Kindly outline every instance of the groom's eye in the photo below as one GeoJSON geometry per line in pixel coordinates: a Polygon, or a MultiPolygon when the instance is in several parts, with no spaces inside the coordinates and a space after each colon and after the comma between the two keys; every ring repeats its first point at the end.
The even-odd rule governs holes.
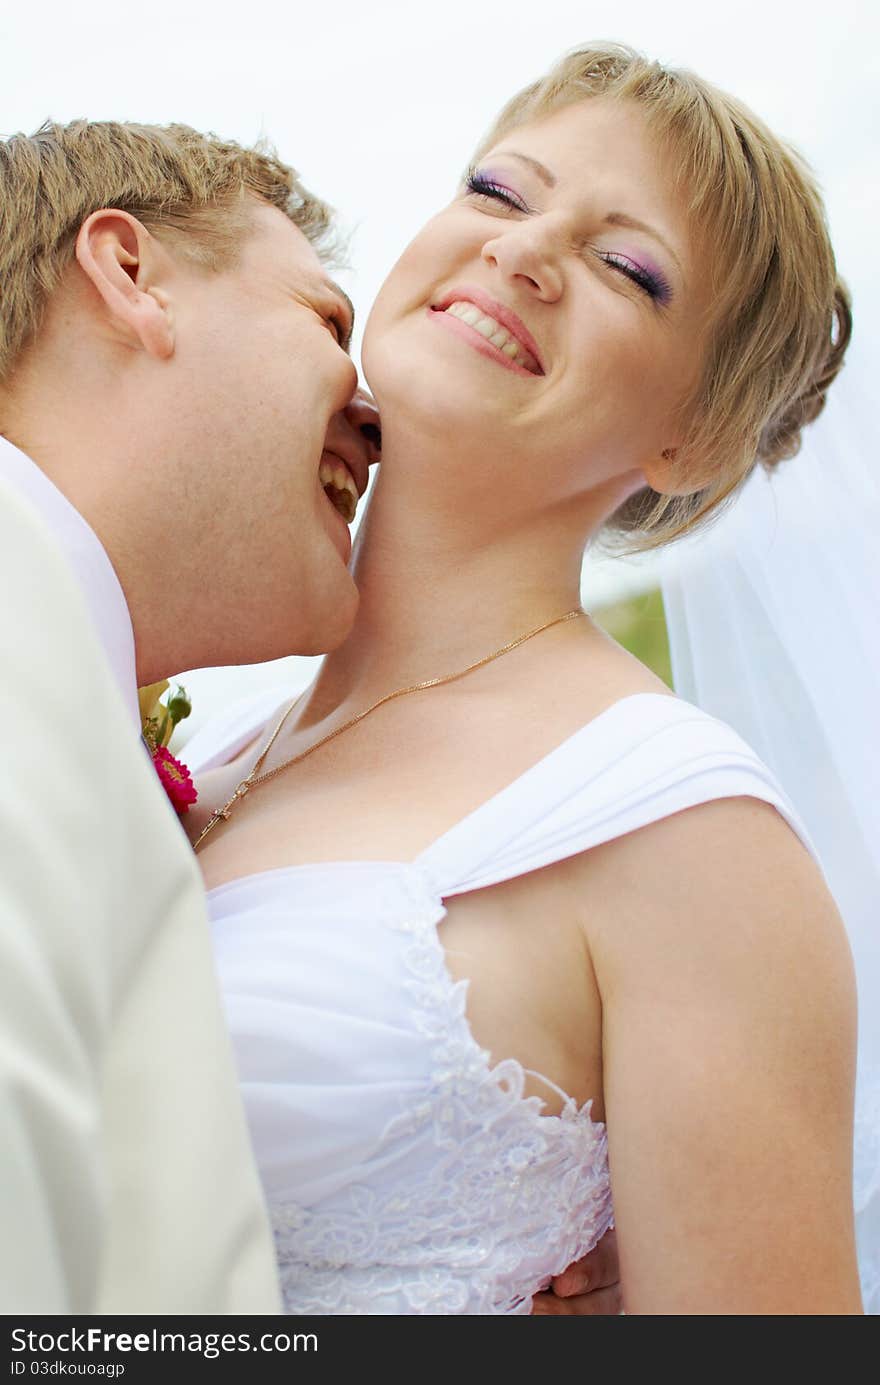
{"type": "Polygon", "coordinates": [[[351,324],[348,316],[340,306],[327,304],[316,309],[320,318],[331,331],[337,343],[341,349],[348,351],[351,339],[351,324]]]}
{"type": "Polygon", "coordinates": [[[342,349],[348,351],[351,341],[353,325],[347,313],[340,309],[332,318],[332,323],[334,327],[338,343],[342,349]]]}
{"type": "Polygon", "coordinates": [[[340,286],[331,280],[327,280],[326,285],[332,296],[327,299],[328,313],[328,320],[332,323],[339,344],[344,350],[349,351],[353,333],[354,321],[354,307],[349,297],[340,286]]]}
{"type": "Polygon", "coordinates": [[[336,342],[343,350],[347,350],[351,335],[348,320],[341,307],[335,303],[330,301],[314,304],[314,310],[318,317],[331,332],[336,342]]]}
{"type": "Polygon", "coordinates": [[[337,325],[339,345],[346,351],[350,349],[354,325],[353,314],[343,308],[337,313],[335,320],[337,325]]]}

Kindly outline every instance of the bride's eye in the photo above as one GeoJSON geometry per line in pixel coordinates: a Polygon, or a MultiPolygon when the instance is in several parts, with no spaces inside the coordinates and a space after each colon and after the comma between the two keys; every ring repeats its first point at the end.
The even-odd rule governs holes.
{"type": "Polygon", "coordinates": [[[499,202],[513,209],[527,213],[531,209],[516,193],[506,186],[479,172],[475,168],[471,168],[468,172],[465,182],[466,191],[474,195],[492,201],[499,202]]]}
{"type": "Polygon", "coordinates": [[[661,304],[667,303],[671,297],[671,289],[669,283],[659,271],[651,269],[615,252],[601,252],[600,257],[607,264],[621,273],[646,293],[652,300],[661,304]]]}

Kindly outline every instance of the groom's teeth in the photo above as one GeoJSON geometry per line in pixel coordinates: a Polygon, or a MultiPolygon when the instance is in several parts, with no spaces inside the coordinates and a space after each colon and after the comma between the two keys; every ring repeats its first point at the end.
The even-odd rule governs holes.
{"type": "Polygon", "coordinates": [[[538,373],[537,363],[534,359],[501,324],[479,310],[467,301],[455,301],[445,311],[472,327],[506,356],[517,364],[534,373],[538,373]]]}
{"type": "Polygon", "coordinates": [[[322,461],[319,468],[319,480],[331,502],[347,523],[351,523],[355,516],[359,497],[356,485],[347,468],[340,464],[336,465],[322,461]]]}

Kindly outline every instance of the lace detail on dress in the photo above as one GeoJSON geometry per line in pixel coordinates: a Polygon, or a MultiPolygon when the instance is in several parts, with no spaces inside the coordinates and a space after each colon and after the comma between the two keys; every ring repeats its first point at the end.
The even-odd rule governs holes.
{"type": "Polygon", "coordinates": [[[436,927],[443,906],[435,905],[432,914],[389,926],[408,935],[405,956],[414,1023],[429,1042],[433,1062],[429,1080],[408,1107],[391,1120],[358,1183],[314,1209],[288,1204],[271,1208],[286,1310],[298,1314],[526,1314],[533,1294],[596,1243],[612,1223],[605,1128],[591,1119],[589,1103],[580,1110],[571,1099],[559,1116],[541,1116],[542,1099],[523,1096],[525,1073],[519,1062],[507,1060],[494,1065],[472,1036],[465,1014],[466,982],[452,982],[436,927]],[[381,1172],[381,1187],[371,1185],[370,1171],[381,1172]]]}

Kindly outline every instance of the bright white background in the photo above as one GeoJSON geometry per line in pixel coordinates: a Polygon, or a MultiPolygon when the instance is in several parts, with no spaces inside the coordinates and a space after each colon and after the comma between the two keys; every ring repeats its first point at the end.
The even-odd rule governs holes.
{"type": "MultiPolygon", "coordinates": [[[[875,0],[837,0],[837,4],[746,0],[728,5],[697,0],[633,0],[617,5],[581,0],[442,0],[437,5],[345,0],[312,4],[191,0],[135,6],[99,0],[80,6],[43,0],[26,9],[2,0],[0,28],[0,134],[36,128],[44,119],[115,118],[164,123],[177,120],[247,142],[266,134],[311,187],[336,205],[352,235],[352,271],[342,276],[364,320],[373,294],[408,238],[451,195],[472,147],[502,102],[567,49],[592,38],[625,41],[668,63],[687,66],[735,93],[806,154],[824,186],[839,263],[855,291],[857,327],[864,331],[880,301],[880,279],[875,266],[880,191],[876,150],[880,129],[880,9],[875,0]]],[[[267,675],[244,670],[189,678],[200,720],[209,707],[267,675]]],[[[651,578],[614,564],[585,570],[585,600],[589,606],[651,578]]],[[[286,661],[280,676],[301,675],[300,661],[286,661]]]]}

